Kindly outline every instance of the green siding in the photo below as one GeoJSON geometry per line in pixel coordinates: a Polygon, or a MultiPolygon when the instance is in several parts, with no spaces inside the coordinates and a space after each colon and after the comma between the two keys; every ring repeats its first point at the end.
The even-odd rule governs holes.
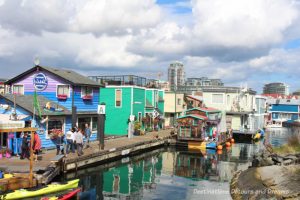
{"type": "Polygon", "coordinates": [[[134,88],[133,91],[133,115],[135,115],[137,120],[138,114],[140,112],[142,113],[142,117],[144,117],[145,109],[144,110],[145,106],[145,89],[141,88],[134,88]]]}
{"type": "Polygon", "coordinates": [[[117,87],[113,88],[103,88],[101,89],[100,102],[105,102],[106,106],[106,113],[105,130],[105,134],[108,135],[126,135],[127,133],[128,121],[131,111],[131,88],[120,88],[117,87]],[[121,89],[122,91],[122,106],[120,107],[115,107],[115,90],[117,89],[121,89]]]}
{"type": "MultiPolygon", "coordinates": [[[[164,101],[159,101],[158,104],[158,109],[162,112],[165,112],[164,111],[164,101]]],[[[159,99],[164,99],[164,91],[159,91],[158,95],[159,97],[159,99]]],[[[164,115],[164,113],[163,113],[163,117],[164,115]]]]}
{"type": "Polygon", "coordinates": [[[153,95],[153,90],[146,90],[146,99],[150,102],[152,106],[154,106],[153,95]]]}

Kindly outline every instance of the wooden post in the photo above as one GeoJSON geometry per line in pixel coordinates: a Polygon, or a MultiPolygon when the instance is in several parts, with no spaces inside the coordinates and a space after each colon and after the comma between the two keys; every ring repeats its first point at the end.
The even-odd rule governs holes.
{"type": "Polygon", "coordinates": [[[29,179],[30,187],[33,187],[33,147],[34,137],[34,133],[35,132],[31,131],[30,146],[30,170],[29,179]]]}

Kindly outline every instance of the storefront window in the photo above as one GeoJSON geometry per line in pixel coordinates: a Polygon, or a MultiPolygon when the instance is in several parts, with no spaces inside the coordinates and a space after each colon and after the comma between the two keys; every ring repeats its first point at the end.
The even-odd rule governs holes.
{"type": "Polygon", "coordinates": [[[78,120],[78,128],[79,128],[83,130],[85,129],[85,124],[87,123],[90,127],[91,121],[91,117],[79,117],[78,120]]]}
{"type": "Polygon", "coordinates": [[[22,85],[13,85],[13,94],[24,94],[24,86],[22,85]]]}
{"type": "Polygon", "coordinates": [[[48,127],[47,129],[48,137],[52,138],[52,139],[56,137],[56,135],[64,131],[63,126],[64,123],[62,119],[50,119],[48,122],[48,127]]]}

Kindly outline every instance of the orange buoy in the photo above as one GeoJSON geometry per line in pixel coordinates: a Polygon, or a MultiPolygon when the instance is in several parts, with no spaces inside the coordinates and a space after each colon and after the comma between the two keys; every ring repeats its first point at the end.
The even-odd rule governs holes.
{"type": "Polygon", "coordinates": [[[231,145],[231,143],[230,142],[226,142],[226,147],[230,147],[231,145]]]}
{"type": "Polygon", "coordinates": [[[219,155],[223,153],[223,151],[221,150],[217,150],[217,154],[219,155]]]}
{"type": "Polygon", "coordinates": [[[223,148],[223,146],[222,145],[218,145],[217,148],[217,150],[222,150],[223,148]]]}
{"type": "Polygon", "coordinates": [[[235,141],[232,137],[231,142],[232,143],[236,142],[235,141]]]}

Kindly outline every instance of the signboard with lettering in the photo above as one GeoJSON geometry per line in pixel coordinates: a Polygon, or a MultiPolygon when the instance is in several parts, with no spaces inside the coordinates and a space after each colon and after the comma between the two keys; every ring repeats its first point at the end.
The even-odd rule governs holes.
{"type": "Polygon", "coordinates": [[[45,90],[47,88],[48,82],[46,75],[42,73],[39,73],[35,75],[33,79],[33,84],[36,90],[41,91],[45,90]]]}
{"type": "Polygon", "coordinates": [[[24,128],[25,126],[25,121],[0,121],[0,129],[4,129],[19,128],[24,128]]]}
{"type": "Polygon", "coordinates": [[[105,114],[105,105],[98,105],[98,114],[105,114]]]}

